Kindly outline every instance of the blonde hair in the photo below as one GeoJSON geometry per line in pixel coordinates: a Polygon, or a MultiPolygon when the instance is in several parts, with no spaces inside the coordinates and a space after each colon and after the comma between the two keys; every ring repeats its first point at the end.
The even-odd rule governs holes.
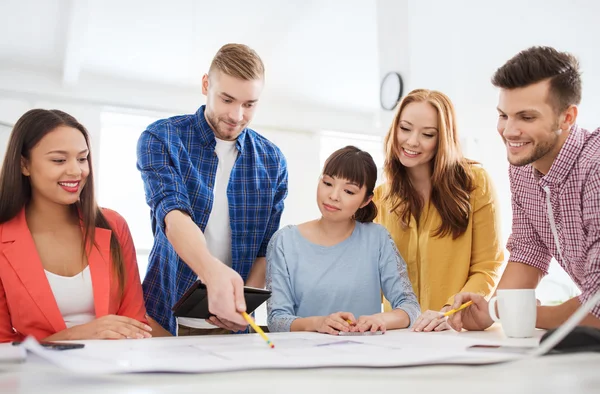
{"type": "Polygon", "coordinates": [[[406,169],[399,160],[400,148],[396,137],[402,111],[409,104],[415,102],[427,102],[436,110],[438,119],[438,138],[437,149],[434,157],[431,161],[432,171],[432,185],[431,200],[441,216],[442,223],[438,229],[434,232],[434,236],[443,236],[451,234],[455,239],[466,231],[471,213],[470,194],[474,189],[472,172],[469,166],[477,162],[467,160],[462,154],[457,130],[455,110],[453,104],[445,94],[433,90],[417,89],[412,91],[401,101],[385,140],[386,157],[384,167],[384,171],[389,185],[383,199],[390,204],[393,212],[397,213],[403,225],[408,226],[411,214],[418,218],[423,208],[423,201],[409,179],[406,169]]]}
{"type": "Polygon", "coordinates": [[[222,46],[216,54],[211,63],[209,71],[209,75],[216,70],[233,77],[245,80],[264,79],[264,65],[258,54],[251,48],[243,44],[238,44],[232,43],[222,46]]]}

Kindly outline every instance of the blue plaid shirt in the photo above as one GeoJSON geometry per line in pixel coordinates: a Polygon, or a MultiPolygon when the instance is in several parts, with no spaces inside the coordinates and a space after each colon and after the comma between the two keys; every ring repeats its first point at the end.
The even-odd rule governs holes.
{"type": "MultiPolygon", "coordinates": [[[[149,264],[143,285],[147,313],[174,334],[176,329],[176,323],[171,308],[198,277],[179,257],[165,235],[164,218],[170,211],[180,210],[189,214],[193,221],[204,231],[212,209],[214,185],[218,159],[214,151],[216,144],[214,133],[205,118],[203,105],[195,114],[178,116],[158,121],[148,126],[139,139],[137,147],[137,167],[141,173],[145,188],[146,200],[151,209],[154,243],[149,258],[149,264]]],[[[255,259],[266,255],[267,246],[274,232],[278,229],[287,191],[288,177],[286,160],[277,146],[253,130],[245,128],[236,141],[238,157],[232,169],[227,190],[232,240],[232,266],[245,280],[255,259]]]]}

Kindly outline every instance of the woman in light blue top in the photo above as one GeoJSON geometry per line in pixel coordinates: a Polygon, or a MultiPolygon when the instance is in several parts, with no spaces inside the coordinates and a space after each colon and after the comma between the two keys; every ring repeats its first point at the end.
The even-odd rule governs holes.
{"type": "Polygon", "coordinates": [[[322,215],[320,219],[280,229],[272,238],[267,249],[267,288],[273,292],[268,304],[268,324],[270,332],[283,331],[314,331],[336,335],[341,331],[346,332],[382,331],[409,327],[420,314],[420,308],[407,274],[406,266],[386,228],[372,222],[378,211],[372,200],[378,170],[370,154],[352,146],[348,146],[333,153],[326,161],[317,189],[317,203],[322,215]],[[381,291],[391,303],[393,311],[381,313],[381,291]]]}

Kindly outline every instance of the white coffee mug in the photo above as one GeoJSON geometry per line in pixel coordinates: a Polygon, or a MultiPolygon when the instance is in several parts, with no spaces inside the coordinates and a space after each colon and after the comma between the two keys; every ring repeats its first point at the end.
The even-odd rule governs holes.
{"type": "Polygon", "coordinates": [[[501,322],[504,333],[509,337],[518,338],[525,338],[532,337],[535,331],[537,306],[535,294],[535,290],[531,289],[501,289],[497,291],[497,295],[490,300],[489,305],[489,313],[492,319],[496,322],[501,322]],[[496,316],[496,302],[498,305],[498,310],[500,317],[496,316]]]}

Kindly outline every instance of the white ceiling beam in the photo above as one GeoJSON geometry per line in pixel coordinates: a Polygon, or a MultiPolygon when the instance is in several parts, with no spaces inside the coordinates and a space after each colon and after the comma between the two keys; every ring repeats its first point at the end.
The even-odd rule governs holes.
{"type": "Polygon", "coordinates": [[[78,83],[82,65],[85,55],[85,44],[88,31],[89,9],[89,0],[68,0],[68,15],[65,42],[65,49],[62,80],[63,86],[74,86],[78,83]]]}

